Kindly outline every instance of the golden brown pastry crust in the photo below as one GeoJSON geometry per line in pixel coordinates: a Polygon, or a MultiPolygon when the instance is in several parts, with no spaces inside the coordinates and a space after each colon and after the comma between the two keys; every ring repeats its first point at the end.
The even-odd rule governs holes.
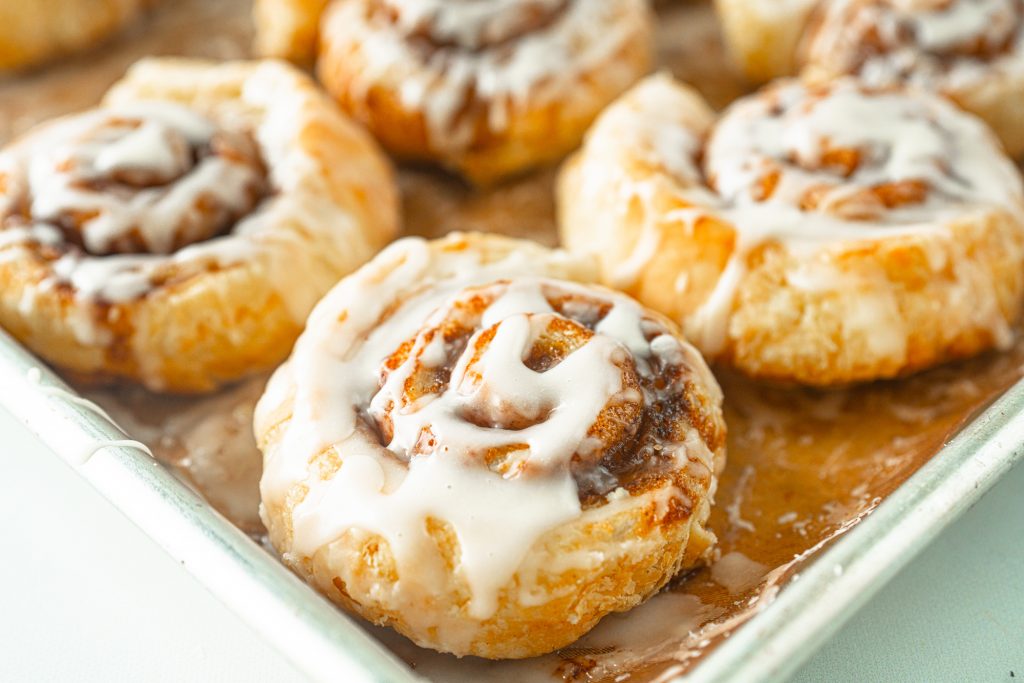
{"type": "Polygon", "coordinates": [[[42,0],[16,1],[0,3],[0,70],[16,69],[35,65],[69,53],[85,49],[99,43],[128,24],[149,4],[148,0],[42,0]]]}
{"type": "MultiPolygon", "coordinates": [[[[591,498],[584,508],[526,544],[527,554],[507,568],[509,578],[495,587],[493,608],[477,613],[479,567],[473,563],[487,554],[486,543],[517,544],[517,525],[561,504],[542,489],[526,490],[515,502],[491,503],[502,488],[530,478],[536,451],[524,467],[495,481],[462,490],[462,469],[440,479],[456,489],[458,509],[512,505],[475,534],[442,502],[432,503],[426,525],[426,547],[409,563],[406,544],[415,536],[416,522],[396,537],[392,529],[374,530],[406,515],[403,507],[379,514],[373,510],[388,503],[387,496],[357,500],[353,509],[332,494],[351,490],[344,498],[374,494],[344,479],[347,470],[363,472],[368,453],[379,452],[387,468],[407,468],[408,456],[437,466],[462,452],[458,438],[434,422],[440,444],[418,439],[415,453],[403,455],[383,447],[392,424],[378,421],[387,379],[368,409],[384,433],[367,433],[357,420],[349,437],[340,432],[318,442],[314,415],[329,406],[339,421],[350,408],[349,395],[335,396],[331,385],[310,385],[311,378],[331,375],[349,387],[361,370],[362,342],[337,344],[339,339],[374,339],[382,326],[405,324],[407,312],[397,306],[445,289],[456,278],[517,283],[519,277],[558,278],[566,284],[593,278],[593,263],[523,241],[482,234],[455,234],[439,241],[402,240],[345,280],[316,308],[291,360],[277,371],[256,410],[255,431],[265,464],[261,485],[263,518],[273,543],[286,563],[334,601],[377,624],[389,625],[423,646],[449,652],[493,658],[521,658],[551,651],[574,641],[610,612],[629,609],[648,597],[680,570],[706,559],[715,538],[706,525],[717,474],[725,459],[720,390],[699,355],[686,344],[677,360],[685,370],[685,408],[663,415],[659,427],[685,439],[680,450],[664,449],[684,459],[658,476],[591,498]],[[314,350],[346,360],[348,370],[315,365],[326,357],[309,355],[314,350]],[[385,312],[383,321],[359,305],[370,292],[385,312]],[[353,513],[366,520],[359,525],[338,518],[353,513]],[[495,486],[482,500],[471,488],[495,486]],[[311,443],[319,453],[305,455],[311,443]]],[[[631,302],[621,295],[590,286],[580,296],[631,302]]],[[[481,291],[465,301],[479,302],[488,289],[463,289],[460,283],[451,293],[481,291]]],[[[514,395],[515,387],[497,385],[495,398],[514,395]]],[[[621,405],[612,400],[601,413],[611,419],[621,405]]],[[[400,485],[385,485],[395,499],[404,495],[400,485]]],[[[658,325],[673,326],[653,313],[643,313],[658,325]]],[[[551,437],[535,448],[546,448],[565,435],[551,437]]],[[[411,384],[404,385],[438,392],[436,385],[411,384]]],[[[477,430],[483,448],[491,430],[477,430]]],[[[388,372],[401,372],[401,367],[384,360],[388,372]]],[[[437,501],[438,491],[419,492],[437,501]]],[[[390,347],[375,350],[383,360],[390,347]]],[[[589,373],[598,376],[604,369],[597,365],[589,373]]],[[[552,281],[551,287],[579,287],[552,281]]],[[[429,371],[437,359],[422,362],[429,371]]],[[[516,403],[499,403],[514,411],[516,403]]]]}
{"type": "Polygon", "coordinates": [[[1024,25],[1024,5],[1018,0],[998,0],[983,3],[961,0],[937,3],[930,0],[896,3],[891,0],[859,0],[763,2],[759,0],[715,0],[730,51],[747,77],[756,83],[799,73],[814,83],[856,74],[872,86],[911,84],[940,92],[990,125],[1013,157],[1024,154],[1024,124],[1018,114],[1024,106],[1024,25]],[[936,33],[929,30],[929,21],[938,26],[936,33]]]}
{"type": "Polygon", "coordinates": [[[319,24],[325,8],[330,0],[255,0],[253,17],[257,30],[255,42],[256,53],[262,56],[285,59],[310,68],[315,62],[318,44],[319,24]]]}
{"type": "MultiPolygon", "coordinates": [[[[653,31],[647,5],[641,0],[610,0],[599,5],[578,0],[563,2],[522,0],[521,7],[493,7],[482,14],[468,5],[427,0],[355,0],[328,4],[320,26],[317,71],[327,90],[356,118],[366,125],[388,150],[402,159],[437,162],[483,185],[559,159],[578,145],[584,131],[601,109],[650,69],[653,31]]],[[[257,7],[258,47],[307,62],[311,43],[308,30],[316,12],[311,4],[268,0],[257,7]],[[285,22],[272,22],[270,18],[284,14],[303,18],[290,23],[307,27],[278,35],[285,22]]]]}
{"type": "MultiPolygon", "coordinates": [[[[215,64],[201,61],[163,59],[140,62],[108,94],[103,105],[115,114],[142,105],[159,112],[195,111],[218,125],[251,135],[267,171],[267,194],[223,236],[172,250],[165,256],[122,254],[92,255],[63,241],[53,244],[35,234],[18,235],[40,220],[24,202],[32,200],[25,167],[46,150],[48,141],[77,120],[108,116],[101,111],[73,116],[40,126],[4,150],[0,212],[8,215],[0,233],[0,323],[42,357],[85,379],[130,378],[152,389],[181,392],[203,391],[278,363],[287,353],[313,303],[340,277],[357,267],[394,236],[397,229],[397,194],[390,167],[372,140],[320,93],[312,81],[289,66],[271,61],[215,64]],[[141,260],[139,281],[126,288],[112,276],[134,278],[135,265],[113,266],[133,257],[141,260]],[[104,271],[102,278],[89,275],[96,268],[104,271]]],[[[197,195],[201,211],[225,188],[211,187],[197,195]]]]}
{"type": "Polygon", "coordinates": [[[1019,114],[1024,106],[1024,4],[1018,0],[993,0],[980,3],[969,0],[952,0],[940,4],[927,0],[896,4],[888,0],[839,0],[820,7],[807,27],[805,43],[799,57],[805,79],[828,80],[854,74],[876,87],[904,83],[938,91],[991,126],[1012,157],[1024,154],[1024,121],[1019,114]],[[878,26],[900,26],[899,31],[882,31],[878,26]]]}
{"type": "MultiPolygon", "coordinates": [[[[603,279],[681,322],[690,337],[703,352],[754,376],[823,385],[895,376],[1008,343],[1024,294],[1024,225],[1022,221],[1020,177],[982,126],[935,98],[919,95],[943,122],[954,120],[967,138],[953,144],[983,152],[981,166],[968,167],[957,161],[942,162],[969,176],[988,167],[1006,188],[977,187],[978,201],[951,201],[948,210],[918,228],[887,227],[887,211],[860,223],[821,223],[821,230],[838,230],[832,240],[815,233],[813,208],[783,220],[793,224],[772,232],[780,214],[755,201],[744,216],[707,185],[708,168],[700,169],[695,159],[719,122],[696,92],[663,76],[644,81],[606,111],[592,129],[581,152],[563,170],[558,189],[561,234],[570,251],[595,254],[603,263],[603,279]],[[870,230],[890,232],[874,237],[870,230]]],[[[786,82],[748,100],[748,107],[803,87],[786,82]]],[[[762,176],[768,194],[790,181],[800,170],[783,170],[783,176],[762,176]]],[[[819,143],[812,130],[799,125],[775,136],[795,135],[812,146],[819,143]]],[[[863,130],[865,152],[884,159],[888,151],[872,152],[871,131],[858,126],[847,137],[863,130]]],[[[879,194],[919,191],[918,185],[878,185],[879,194]]],[[[827,172],[819,176],[828,189],[842,189],[844,180],[827,172]]],[[[750,156],[746,169],[754,174],[763,158],[750,156]]],[[[724,183],[712,170],[713,183],[724,183]]]]}
{"type": "Polygon", "coordinates": [[[775,78],[794,74],[797,69],[797,53],[809,20],[820,0],[715,0],[714,4],[722,27],[723,34],[734,60],[748,79],[755,83],[763,83],[775,78]]]}

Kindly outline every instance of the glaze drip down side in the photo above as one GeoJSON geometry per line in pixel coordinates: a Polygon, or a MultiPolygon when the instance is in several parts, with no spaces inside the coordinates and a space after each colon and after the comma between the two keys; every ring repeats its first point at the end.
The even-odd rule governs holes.
{"type": "Polygon", "coordinates": [[[786,79],[740,99],[716,116],[696,92],[664,76],[653,76],[635,87],[600,116],[580,153],[562,171],[559,190],[560,230],[569,248],[601,259],[605,280],[675,319],[703,353],[760,377],[824,385],[894,376],[993,347],[1007,348],[1024,298],[1024,193],[1021,176],[985,124],[935,94],[890,87],[871,87],[849,78],[821,84],[786,79]],[[938,324],[937,307],[949,314],[951,324],[938,324]]]}
{"type": "Polygon", "coordinates": [[[70,287],[78,295],[113,302],[132,300],[158,283],[158,263],[187,247],[229,234],[239,221],[253,213],[271,190],[263,159],[249,131],[225,129],[187,107],[169,102],[141,102],[113,108],[99,109],[61,119],[0,155],[0,246],[19,244],[35,247],[40,258],[53,264],[54,283],[70,287]]]}
{"type": "Polygon", "coordinates": [[[511,242],[494,236],[456,235],[437,243],[403,239],[340,285],[317,307],[289,362],[275,374],[256,410],[256,433],[266,461],[261,487],[264,519],[284,559],[345,606],[440,650],[491,657],[520,657],[555,648],[554,642],[586,630],[603,614],[635,604],[679,569],[705,558],[713,539],[703,528],[725,446],[719,390],[702,359],[669,322],[621,294],[555,277],[585,273],[587,264],[524,242],[499,255],[486,252],[511,242]],[[372,545],[378,557],[370,568],[362,560],[372,545]]]}

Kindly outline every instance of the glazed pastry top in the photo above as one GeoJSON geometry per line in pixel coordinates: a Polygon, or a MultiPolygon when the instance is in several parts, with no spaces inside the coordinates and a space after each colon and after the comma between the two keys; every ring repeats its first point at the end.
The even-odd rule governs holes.
{"type": "Polygon", "coordinates": [[[101,110],[67,120],[58,130],[50,129],[44,144],[34,147],[26,163],[28,186],[26,213],[33,222],[54,226],[90,254],[129,253],[169,253],[188,244],[215,236],[252,208],[266,191],[265,172],[252,139],[244,133],[220,130],[210,120],[185,107],[171,103],[143,103],[101,110]]]}
{"type": "Polygon", "coordinates": [[[307,76],[277,61],[213,63],[178,59],[151,59],[138,62],[106,95],[102,107],[43,123],[0,150],[0,258],[19,260],[45,288],[58,286],[94,305],[132,304],[141,297],[235,267],[252,269],[274,285],[289,315],[299,323],[340,272],[350,272],[391,238],[397,229],[395,188],[387,161],[366,133],[341,113],[307,76]],[[290,270],[307,267],[305,278],[296,278],[290,270]]]}
{"type": "Polygon", "coordinates": [[[567,467],[573,474],[582,503],[595,503],[619,487],[637,491],[657,479],[660,459],[667,458],[685,438],[674,424],[685,411],[686,354],[680,341],[664,323],[644,313],[639,305],[623,296],[551,280],[520,278],[462,290],[433,313],[416,335],[402,342],[379,370],[384,383],[370,401],[368,410],[390,451],[404,459],[437,453],[441,447],[478,461],[505,477],[544,477],[567,467]]]}
{"type": "Polygon", "coordinates": [[[736,103],[717,121],[703,156],[703,173],[725,207],[784,206],[810,214],[793,226],[804,234],[821,228],[813,224],[818,216],[850,221],[923,222],[937,218],[951,206],[989,205],[1018,207],[1022,196],[1020,179],[981,123],[935,98],[861,87],[850,80],[815,89],[792,81],[736,103]]]}
{"type": "Polygon", "coordinates": [[[473,2],[441,0],[377,0],[374,4],[377,11],[389,14],[397,30],[408,37],[420,37],[428,39],[436,46],[456,47],[467,50],[477,50],[520,38],[531,32],[545,28],[561,18],[572,0],[486,0],[473,2]]]}
{"type": "Polygon", "coordinates": [[[226,262],[242,258],[248,249],[231,236],[251,229],[247,223],[259,218],[258,206],[272,190],[258,147],[247,130],[225,128],[193,110],[171,102],[138,102],[69,116],[16,143],[0,154],[0,176],[5,182],[0,198],[0,241],[34,241],[49,248],[57,277],[83,295],[114,302],[130,300],[154,286],[155,269],[170,260],[209,259],[226,262]]]}
{"type": "Polygon", "coordinates": [[[822,6],[819,17],[809,31],[805,59],[809,64],[822,66],[831,73],[857,74],[871,85],[885,85],[904,82],[931,88],[956,89],[972,85],[993,68],[1024,74],[1024,3],[1019,0],[838,0],[822,6]]]}
{"type": "Polygon", "coordinates": [[[385,537],[400,566],[430,572],[431,542],[424,531],[431,520],[451,525],[460,545],[462,570],[472,591],[470,611],[475,618],[487,618],[527,551],[549,530],[584,513],[661,486],[682,471],[709,484],[714,467],[711,449],[720,449],[723,436],[717,429],[718,389],[698,354],[672,331],[671,325],[620,293],[545,277],[535,255],[513,252],[487,264],[468,254],[447,254],[454,275],[436,280],[431,274],[437,256],[421,240],[405,240],[389,248],[375,262],[391,264],[382,272],[361,272],[341,283],[317,308],[289,363],[276,374],[257,410],[257,426],[288,391],[294,391],[294,403],[284,437],[268,459],[262,484],[264,501],[282,501],[299,482],[308,489],[293,509],[293,549],[307,554],[353,527],[385,537]]]}
{"type": "Polygon", "coordinates": [[[572,95],[566,90],[579,74],[599,64],[646,30],[646,15],[640,0],[485,0],[481,1],[409,0],[364,0],[338,4],[326,19],[323,31],[327,41],[338,35],[352,35],[368,67],[355,84],[355,90],[366,90],[383,77],[401,83],[401,101],[406,108],[423,110],[433,146],[459,149],[473,140],[476,109],[482,107],[489,130],[500,131],[507,128],[511,109],[528,100],[545,104],[572,95]]]}
{"type": "MultiPolygon", "coordinates": [[[[688,208],[667,216],[692,222],[703,215],[719,216],[736,230],[741,241],[758,242],[771,238],[792,248],[867,237],[882,227],[890,234],[932,229],[968,211],[993,209],[1024,215],[1024,188],[1019,174],[984,124],[937,96],[865,87],[848,78],[815,87],[788,80],[736,102],[718,118],[691,92],[677,89],[667,77],[647,79],[598,121],[603,135],[591,135],[587,153],[607,161],[587,164],[585,173],[592,183],[622,164],[611,159],[621,150],[642,155],[646,162],[668,174],[688,208]]],[[[650,254],[625,261],[616,274],[617,285],[630,286],[650,254]]]]}
{"type": "MultiPolygon", "coordinates": [[[[908,237],[934,234],[957,222],[994,214],[1024,219],[1024,192],[1020,175],[985,125],[943,98],[923,92],[869,87],[847,77],[816,86],[787,80],[738,101],[717,117],[693,91],[677,86],[669,77],[650,77],[601,116],[586,145],[586,162],[577,167],[583,195],[625,182],[639,201],[649,201],[664,190],[676,199],[671,210],[650,206],[647,214],[659,217],[646,225],[628,255],[615,261],[608,276],[619,288],[635,285],[660,244],[660,224],[681,224],[695,232],[709,219],[735,232],[735,242],[712,292],[686,321],[686,333],[708,355],[724,349],[728,321],[737,286],[746,272],[746,256],[758,247],[770,243],[804,255],[885,237],[908,237]],[[647,171],[636,173],[636,158],[647,171]]],[[[993,335],[1002,343],[1011,337],[1004,317],[993,316],[993,335]]],[[[688,273],[681,273],[674,289],[686,292],[688,273]]],[[[716,254],[709,254],[707,268],[714,269],[716,254]]]]}

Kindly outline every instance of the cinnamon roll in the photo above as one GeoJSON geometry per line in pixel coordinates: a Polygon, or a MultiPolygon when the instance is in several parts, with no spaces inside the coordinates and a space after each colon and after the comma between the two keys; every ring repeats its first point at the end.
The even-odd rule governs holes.
{"type": "Polygon", "coordinates": [[[707,557],[715,538],[705,526],[725,450],[720,390],[699,354],[681,338],[674,324],[626,296],[585,282],[594,276],[592,262],[525,242],[491,235],[455,234],[433,243],[414,237],[395,243],[329,293],[314,310],[290,360],[276,371],[256,409],[255,430],[264,458],[261,512],[272,542],[287,564],[334,601],[375,623],[389,625],[421,645],[459,655],[517,659],[551,651],[572,642],[609,612],[629,609],[660,588],[674,573],[707,557]]]}
{"type": "Polygon", "coordinates": [[[894,376],[1010,343],[1024,293],[1024,197],[1020,175],[984,124],[937,95],[894,89],[873,89],[848,79],[815,86],[785,80],[735,103],[717,119],[696,92],[666,77],[654,77],[637,86],[600,117],[581,151],[565,168],[559,182],[560,230],[569,250],[596,254],[602,263],[604,279],[681,322],[688,336],[706,354],[755,376],[825,385],[894,376]]]}
{"type": "MultiPolygon", "coordinates": [[[[645,0],[485,0],[472,2],[439,0],[341,0],[328,4],[320,26],[318,72],[327,90],[395,155],[405,159],[437,162],[458,172],[477,184],[487,184],[532,167],[557,160],[578,145],[583,133],[600,110],[647,71],[651,61],[652,27],[645,0]]],[[[257,6],[258,46],[273,54],[306,60],[323,3],[291,0],[262,0],[257,6]]]]}
{"type": "Polygon", "coordinates": [[[746,31],[745,38],[737,36],[733,43],[751,75],[769,77],[802,68],[805,77],[815,81],[855,75],[873,88],[907,84],[940,92],[986,121],[995,131],[1013,157],[1024,153],[1024,122],[1019,114],[1024,108],[1024,0],[834,0],[816,3],[815,11],[781,13],[762,23],[754,18],[758,11],[750,9],[769,5],[747,0],[721,0],[719,4],[729,35],[746,31]],[[744,53],[743,42],[774,39],[769,23],[783,25],[791,40],[773,43],[774,58],[744,53]]]}
{"type": "Polygon", "coordinates": [[[20,1],[12,0],[0,3],[0,71],[27,67],[94,46],[126,26],[149,4],[149,0],[42,0],[20,1]]]}
{"type": "Polygon", "coordinates": [[[43,124],[0,151],[0,324],[45,359],[84,379],[131,378],[154,390],[203,391],[275,364],[286,356],[313,304],[337,280],[360,265],[395,235],[397,220],[397,195],[390,167],[371,139],[337,110],[306,76],[283,64],[268,62],[211,63],[171,59],[141,61],[109,92],[101,107],[43,124]]]}
{"type": "Polygon", "coordinates": [[[804,61],[806,78],[829,79],[853,73],[870,85],[880,87],[906,83],[940,92],[983,119],[991,126],[1013,157],[1024,153],[1024,14],[1024,0],[838,0],[825,5],[810,27],[804,61]]]}

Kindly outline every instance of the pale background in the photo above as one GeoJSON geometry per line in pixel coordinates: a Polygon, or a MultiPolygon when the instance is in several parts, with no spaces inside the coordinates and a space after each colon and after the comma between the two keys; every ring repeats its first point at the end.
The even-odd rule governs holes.
{"type": "MultiPolygon", "coordinates": [[[[0,410],[0,516],[4,547],[0,560],[0,681],[234,681],[250,683],[302,681],[302,677],[270,646],[253,634],[173,561],[4,412],[0,410]]],[[[1024,681],[1024,467],[1019,466],[874,598],[793,680],[800,682],[943,681],[1024,681]]]]}

